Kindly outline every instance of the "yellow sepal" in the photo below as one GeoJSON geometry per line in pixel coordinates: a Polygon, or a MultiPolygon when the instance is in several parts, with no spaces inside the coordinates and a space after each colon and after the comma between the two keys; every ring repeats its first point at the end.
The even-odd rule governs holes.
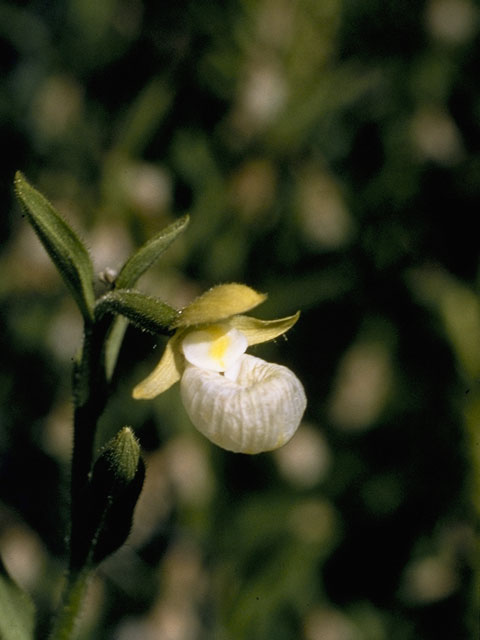
{"type": "Polygon", "coordinates": [[[246,336],[249,346],[272,340],[289,330],[297,321],[300,315],[300,311],[295,314],[284,318],[273,320],[263,320],[247,316],[238,315],[230,319],[229,325],[241,331],[246,336]]]}
{"type": "Polygon", "coordinates": [[[215,323],[235,315],[249,311],[260,304],[266,299],[266,295],[257,292],[245,285],[236,283],[215,286],[207,291],[182,310],[172,327],[190,327],[196,325],[215,323]]]}
{"type": "Polygon", "coordinates": [[[177,331],[173,337],[168,341],[164,352],[160,361],[151,374],[137,385],[133,390],[132,394],[135,399],[151,399],[167,390],[180,379],[184,368],[183,356],[180,352],[179,347],[179,342],[185,336],[185,331],[177,331]]]}

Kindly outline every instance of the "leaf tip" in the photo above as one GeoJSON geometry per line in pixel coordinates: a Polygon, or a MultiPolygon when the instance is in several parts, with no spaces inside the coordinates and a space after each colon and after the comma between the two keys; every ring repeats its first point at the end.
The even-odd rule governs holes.
{"type": "Polygon", "coordinates": [[[19,195],[19,191],[26,182],[26,180],[22,172],[18,170],[15,172],[14,179],[14,186],[15,190],[19,195]]]}

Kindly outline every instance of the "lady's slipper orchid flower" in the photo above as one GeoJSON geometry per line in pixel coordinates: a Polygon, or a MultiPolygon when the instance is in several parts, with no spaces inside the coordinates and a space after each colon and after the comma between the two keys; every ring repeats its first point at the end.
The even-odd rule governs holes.
{"type": "Polygon", "coordinates": [[[286,367],[266,362],[258,358],[245,354],[247,347],[274,339],[289,330],[298,319],[299,313],[282,319],[267,321],[241,315],[265,301],[266,296],[255,291],[245,285],[233,283],[216,286],[206,292],[181,311],[174,325],[175,332],[168,342],[163,356],[154,371],[133,390],[135,399],[150,399],[165,391],[177,381],[181,379],[181,396],[186,410],[195,427],[214,443],[227,450],[252,454],[275,449],[286,443],[293,435],[298,427],[306,406],[306,399],[303,387],[297,377],[286,367]]]}

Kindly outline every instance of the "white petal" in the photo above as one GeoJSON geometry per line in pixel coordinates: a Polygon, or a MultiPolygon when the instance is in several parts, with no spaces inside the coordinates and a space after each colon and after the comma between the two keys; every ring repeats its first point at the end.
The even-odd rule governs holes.
{"type": "Polygon", "coordinates": [[[216,372],[209,371],[193,366],[187,366],[181,380],[181,395],[186,410],[191,420],[197,429],[214,443],[227,450],[252,454],[275,449],[286,443],[293,435],[298,427],[306,406],[306,398],[302,384],[298,379],[287,367],[266,362],[256,357],[244,354],[239,359],[240,364],[237,379],[233,380],[216,372]]]}
{"type": "Polygon", "coordinates": [[[248,341],[245,335],[235,328],[231,328],[226,324],[214,324],[198,330],[189,332],[183,340],[182,349],[187,361],[200,368],[218,372],[222,372],[233,366],[238,359],[245,351],[248,345],[248,341]]]}

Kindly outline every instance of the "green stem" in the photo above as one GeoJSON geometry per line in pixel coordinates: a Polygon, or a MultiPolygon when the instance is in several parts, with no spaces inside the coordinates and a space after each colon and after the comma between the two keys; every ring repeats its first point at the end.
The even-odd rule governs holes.
{"type": "Polygon", "coordinates": [[[56,620],[52,631],[48,640],[71,640],[74,636],[81,611],[89,580],[91,573],[90,569],[85,569],[77,573],[70,575],[65,588],[60,612],[56,620]]]}
{"type": "Polygon", "coordinates": [[[92,325],[86,325],[85,329],[81,360],[75,372],[73,383],[73,392],[75,400],[73,449],[71,475],[71,516],[69,577],[65,589],[59,613],[50,636],[50,640],[71,640],[74,636],[91,569],[89,565],[89,555],[91,543],[88,527],[89,495],[88,497],[89,479],[92,464],[94,442],[98,420],[104,409],[107,398],[107,385],[103,360],[105,340],[112,320],[106,318],[92,325]]]}
{"type": "Polygon", "coordinates": [[[94,444],[97,424],[106,404],[107,398],[107,385],[104,362],[104,344],[111,322],[111,318],[105,318],[90,327],[86,327],[83,347],[82,360],[74,378],[74,395],[76,399],[74,414],[74,435],[71,480],[71,522],[70,545],[70,572],[78,572],[84,566],[89,543],[85,536],[84,525],[87,520],[89,478],[92,465],[94,444]]]}
{"type": "Polygon", "coordinates": [[[480,443],[478,435],[478,426],[480,418],[480,394],[478,390],[474,388],[469,396],[469,401],[467,402],[465,415],[469,448],[471,459],[471,474],[470,485],[473,516],[474,537],[473,548],[472,568],[473,576],[473,588],[470,620],[472,637],[480,637],[480,443]]]}

